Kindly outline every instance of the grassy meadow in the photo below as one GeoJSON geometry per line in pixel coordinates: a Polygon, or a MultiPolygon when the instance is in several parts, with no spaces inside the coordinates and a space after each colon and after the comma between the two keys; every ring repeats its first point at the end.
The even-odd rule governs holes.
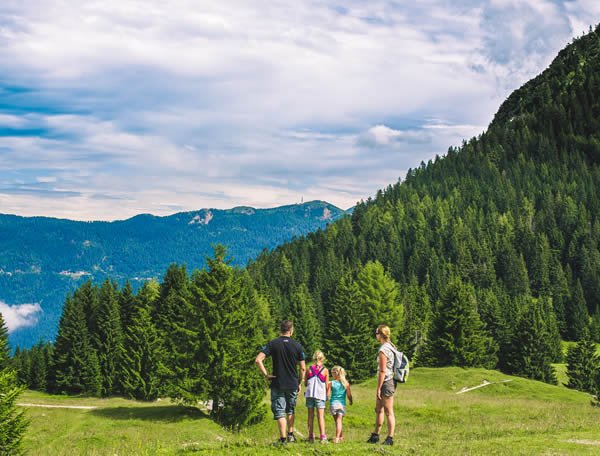
{"type": "MultiPolygon", "coordinates": [[[[441,369],[419,368],[413,370],[407,383],[398,387],[395,402],[396,424],[395,447],[372,446],[365,443],[372,429],[374,413],[375,378],[352,386],[355,402],[344,421],[345,443],[307,444],[301,436],[306,437],[306,409],[301,399],[297,408],[296,425],[299,442],[283,448],[275,448],[271,445],[277,438],[276,426],[269,414],[263,421],[237,433],[231,433],[211,421],[202,412],[173,404],[168,400],[146,403],[116,398],[103,399],[53,396],[27,390],[21,397],[19,403],[59,405],[86,405],[98,407],[94,409],[23,407],[32,422],[24,442],[29,455],[265,455],[269,454],[312,455],[374,454],[387,455],[461,455],[600,454],[600,407],[591,407],[591,397],[587,394],[482,369],[445,368],[441,369]],[[481,385],[484,380],[493,384],[456,395],[461,389],[481,385]]],[[[331,437],[334,432],[333,419],[326,414],[327,434],[331,437]]]]}

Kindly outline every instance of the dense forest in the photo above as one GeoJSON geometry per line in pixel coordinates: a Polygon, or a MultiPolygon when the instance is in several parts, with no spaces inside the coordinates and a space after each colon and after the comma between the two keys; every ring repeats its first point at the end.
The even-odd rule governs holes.
{"type": "Polygon", "coordinates": [[[265,248],[273,248],[285,241],[325,226],[341,217],[344,211],[321,200],[268,209],[241,207],[226,210],[206,209],[198,211],[178,213],[168,217],[158,217],[147,214],[116,222],[80,222],[41,217],[22,217],[0,214],[0,301],[10,304],[40,303],[43,313],[37,325],[21,327],[9,335],[12,346],[31,347],[42,337],[46,342],[54,339],[65,296],[86,281],[102,282],[108,275],[123,286],[127,278],[136,289],[145,281],[160,277],[171,263],[188,264],[199,268],[204,265],[204,257],[212,252],[212,244],[227,244],[234,265],[244,265],[265,248]]]}
{"type": "Polygon", "coordinates": [[[324,231],[315,232],[262,254],[247,267],[259,290],[270,297],[275,318],[295,314],[301,324],[314,318],[318,333],[314,340],[304,340],[308,347],[324,346],[328,351],[352,352],[354,342],[340,337],[356,335],[356,319],[346,317],[362,311],[371,325],[384,322],[393,327],[397,342],[411,352],[420,365],[482,365],[547,381],[555,380],[548,363],[561,361],[559,338],[579,341],[588,330],[592,340],[600,342],[600,89],[600,27],[563,48],[547,70],[507,97],[486,132],[407,173],[405,180],[389,186],[324,231]],[[352,298],[356,290],[370,295],[361,311],[360,298],[352,298]],[[308,311],[301,314],[294,311],[300,301],[308,311]],[[373,302],[387,303],[376,311],[373,302]]]}
{"type": "Polygon", "coordinates": [[[120,289],[108,279],[100,288],[88,282],[67,298],[54,346],[41,344],[30,351],[18,351],[12,362],[25,384],[50,391],[106,395],[122,393],[147,399],[163,392],[182,400],[213,399],[215,414],[245,423],[257,415],[250,412],[231,418],[228,398],[218,384],[230,378],[229,391],[246,391],[248,410],[260,402],[260,388],[252,361],[261,343],[273,335],[275,323],[284,317],[294,319],[297,337],[308,353],[323,348],[330,362],[344,365],[352,382],[373,375],[375,367],[375,325],[390,325],[394,342],[410,356],[415,366],[482,366],[555,384],[556,378],[551,364],[562,360],[561,339],[577,341],[567,355],[569,386],[597,392],[600,376],[592,342],[600,339],[600,26],[563,49],[548,69],[518,90],[504,102],[486,132],[407,173],[406,179],[381,191],[335,223],[269,251],[265,250],[243,270],[228,267],[223,247],[217,247],[206,268],[188,275],[185,267],[171,265],[160,283],[146,282],[134,295],[129,284],[120,289]],[[45,363],[47,374],[38,381],[33,363],[45,363]]]}

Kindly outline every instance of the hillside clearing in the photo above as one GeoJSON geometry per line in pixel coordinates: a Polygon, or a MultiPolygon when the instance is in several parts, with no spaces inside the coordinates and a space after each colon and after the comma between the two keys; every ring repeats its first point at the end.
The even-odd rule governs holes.
{"type": "MultiPolygon", "coordinates": [[[[598,454],[600,408],[592,407],[587,394],[483,369],[444,368],[440,369],[419,368],[412,371],[408,383],[399,386],[396,398],[396,445],[392,448],[369,446],[364,442],[372,430],[375,378],[353,386],[355,404],[349,407],[344,424],[345,444],[310,445],[301,441],[282,450],[271,447],[276,438],[276,427],[269,415],[261,422],[236,433],[228,432],[208,418],[203,412],[173,404],[166,400],[146,403],[117,398],[106,399],[52,396],[30,391],[23,394],[22,402],[50,405],[78,406],[86,404],[97,409],[23,408],[32,422],[25,440],[26,448],[31,455],[212,455],[230,454],[241,455],[288,454],[372,454],[375,448],[383,455],[410,454],[428,455],[443,454],[598,454]],[[456,395],[461,389],[483,384],[484,379],[490,384],[461,395],[456,395]]],[[[306,410],[303,401],[299,400],[296,422],[299,437],[306,434],[306,410]]],[[[333,420],[328,415],[326,421],[328,436],[333,433],[333,420]]]]}

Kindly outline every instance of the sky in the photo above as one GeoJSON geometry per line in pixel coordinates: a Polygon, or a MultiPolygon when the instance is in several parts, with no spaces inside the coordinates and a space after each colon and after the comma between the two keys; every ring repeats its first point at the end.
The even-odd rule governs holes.
{"type": "Polygon", "coordinates": [[[503,100],[514,90],[548,66],[559,50],[600,21],[600,2],[592,0],[388,1],[293,1],[103,0],[3,0],[0,4],[0,213],[88,220],[118,220],[142,213],[161,215],[204,208],[271,207],[320,199],[345,209],[404,177],[407,171],[484,131],[503,100]]]}

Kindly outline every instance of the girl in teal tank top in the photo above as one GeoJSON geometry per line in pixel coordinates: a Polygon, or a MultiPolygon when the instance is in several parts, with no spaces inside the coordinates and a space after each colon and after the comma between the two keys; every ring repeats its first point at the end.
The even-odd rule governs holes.
{"type": "Polygon", "coordinates": [[[346,379],[346,374],[344,369],[340,366],[334,366],[332,369],[332,373],[333,381],[328,383],[328,395],[330,398],[330,411],[335,420],[336,430],[336,435],[333,441],[335,443],[341,442],[344,440],[342,430],[342,422],[346,412],[346,397],[348,397],[349,404],[352,405],[352,397],[349,383],[346,379]]]}

